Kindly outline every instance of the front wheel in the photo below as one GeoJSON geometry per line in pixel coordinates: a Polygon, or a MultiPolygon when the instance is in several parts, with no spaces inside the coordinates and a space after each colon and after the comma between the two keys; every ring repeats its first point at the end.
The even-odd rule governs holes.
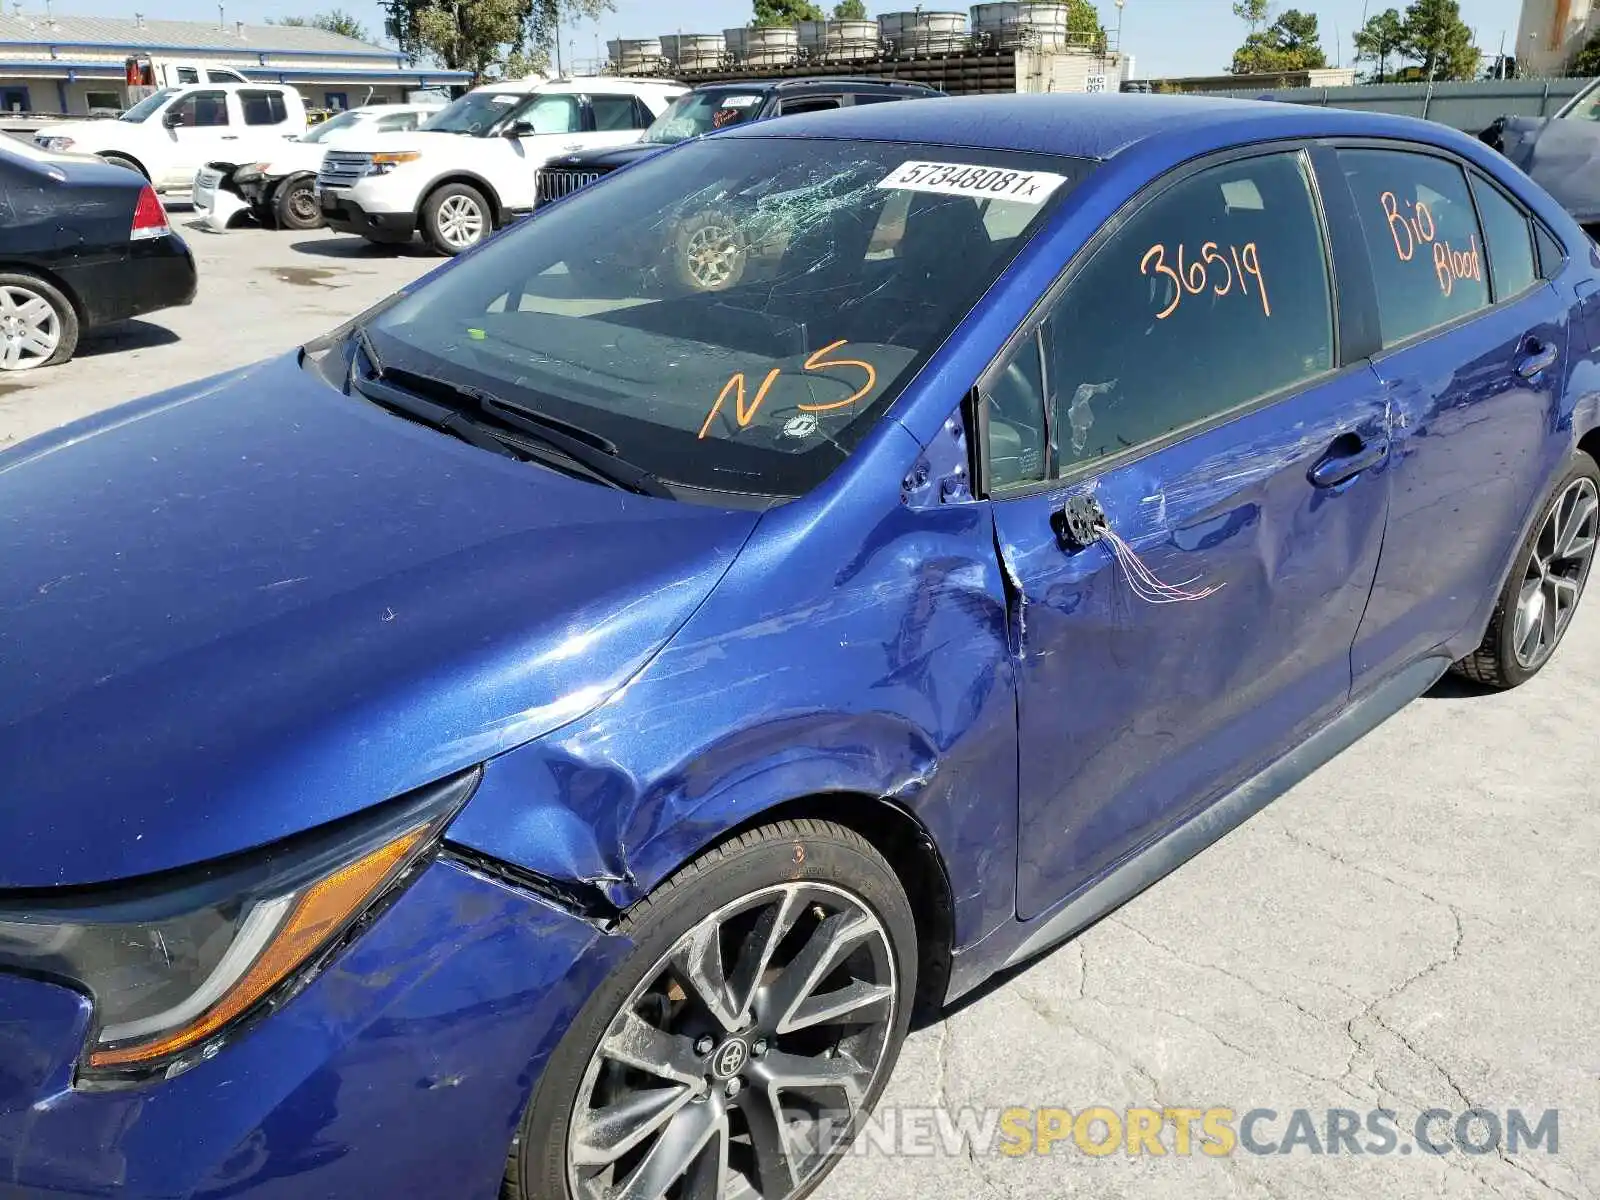
{"type": "Polygon", "coordinates": [[[276,224],[281,229],[301,231],[315,229],[324,224],[318,200],[314,191],[315,176],[305,175],[290,178],[279,185],[273,202],[273,213],[276,224]]]}
{"type": "Polygon", "coordinates": [[[636,948],[590,998],[549,1060],[509,1157],[504,1195],[509,1200],[601,1200],[605,1197],[673,1195],[681,1200],[795,1200],[816,1188],[855,1136],[891,1072],[907,1030],[916,981],[915,924],[904,889],[886,861],[858,834],[830,822],[782,821],[738,836],[686,866],[623,919],[621,931],[636,948]]]}
{"type": "Polygon", "coordinates": [[[66,361],[74,352],[79,336],[79,322],[73,304],[55,286],[40,278],[27,274],[0,273],[0,371],[25,371],[66,361]]]}
{"type": "Polygon", "coordinates": [[[1589,455],[1576,451],[1525,541],[1506,580],[1483,641],[1476,650],[1453,666],[1458,674],[1490,687],[1507,690],[1529,680],[1548,663],[1575,613],[1593,563],[1600,526],[1600,469],[1589,455]]]}
{"type": "Polygon", "coordinates": [[[438,189],[429,196],[422,209],[421,222],[424,238],[435,251],[451,257],[471,248],[493,231],[492,218],[488,202],[478,190],[466,184],[449,184],[438,189]]]}

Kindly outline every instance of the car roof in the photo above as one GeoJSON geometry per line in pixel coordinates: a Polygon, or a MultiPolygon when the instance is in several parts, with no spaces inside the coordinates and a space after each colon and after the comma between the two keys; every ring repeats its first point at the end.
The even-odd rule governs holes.
{"type": "Polygon", "coordinates": [[[1315,106],[1200,96],[1024,94],[948,98],[938,105],[900,104],[851,107],[732,127],[718,133],[718,138],[808,136],[908,142],[1047,153],[1103,160],[1147,142],[1226,144],[1269,140],[1275,137],[1362,136],[1395,137],[1457,147],[1466,137],[1441,125],[1410,118],[1315,106]]]}

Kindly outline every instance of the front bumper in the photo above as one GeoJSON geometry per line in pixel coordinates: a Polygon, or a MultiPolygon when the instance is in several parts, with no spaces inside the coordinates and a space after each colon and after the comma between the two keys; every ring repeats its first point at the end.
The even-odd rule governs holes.
{"type": "Polygon", "coordinates": [[[263,1200],[389,1196],[495,1197],[520,1115],[551,1051],[588,995],[630,943],[446,856],[432,863],[397,902],[302,992],[209,1060],[173,1079],[119,1091],[74,1091],[70,1080],[89,1019],[88,1002],[75,992],[36,980],[0,975],[0,1180],[0,1196],[25,1198],[116,1194],[126,1198],[223,1197],[263,1200]]]}
{"type": "Polygon", "coordinates": [[[324,188],[319,186],[316,193],[325,224],[341,232],[357,234],[378,240],[391,241],[405,241],[411,238],[416,228],[415,214],[411,212],[369,212],[345,190],[324,188]]]}

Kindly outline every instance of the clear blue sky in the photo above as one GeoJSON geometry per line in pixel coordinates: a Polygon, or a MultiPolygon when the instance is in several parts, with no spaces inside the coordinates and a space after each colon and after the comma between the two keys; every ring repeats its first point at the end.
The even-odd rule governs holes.
{"type": "MultiPolygon", "coordinates": [[[[1123,13],[1123,46],[1135,56],[1140,76],[1218,73],[1225,70],[1246,28],[1232,16],[1229,0],[1127,0],[1123,13]]],[[[596,41],[612,37],[646,37],[674,31],[711,32],[750,21],[751,0],[615,0],[615,10],[596,24],[578,26],[562,36],[583,67],[594,57],[596,41]]],[[[1364,8],[1405,7],[1405,0],[1289,0],[1274,7],[1296,7],[1317,13],[1330,62],[1351,60],[1351,34],[1359,26],[1364,8]]],[[[137,9],[175,19],[216,19],[215,0],[167,0],[159,5],[147,0],[53,0],[59,14],[127,16],[137,9]]],[[[1476,29],[1479,47],[1490,55],[1498,51],[1503,33],[1509,50],[1515,40],[1520,0],[1460,0],[1464,20],[1476,29]]],[[[381,9],[369,0],[306,0],[303,4],[234,1],[227,4],[227,19],[257,22],[269,17],[311,13],[327,7],[341,6],[365,19],[374,33],[382,29],[381,9]]],[[[915,0],[866,0],[871,15],[916,7],[915,0]]],[[[1105,23],[1114,27],[1117,15],[1111,0],[1096,0],[1105,23]]],[[[923,0],[923,9],[966,9],[966,3],[923,0]]],[[[24,0],[26,11],[42,11],[42,0],[24,0]]]]}

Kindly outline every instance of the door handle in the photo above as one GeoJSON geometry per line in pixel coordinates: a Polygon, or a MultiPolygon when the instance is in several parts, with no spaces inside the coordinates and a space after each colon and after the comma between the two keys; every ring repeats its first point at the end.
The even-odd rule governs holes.
{"type": "Polygon", "coordinates": [[[1558,349],[1555,342],[1531,337],[1526,340],[1524,352],[1517,361],[1515,370],[1518,376],[1526,380],[1532,380],[1556,363],[1558,356],[1558,349]]]}
{"type": "Polygon", "coordinates": [[[1368,441],[1351,432],[1338,438],[1320,460],[1313,466],[1308,474],[1311,484],[1320,488],[1334,487],[1377,465],[1385,458],[1389,450],[1389,441],[1385,438],[1368,441]]]}

